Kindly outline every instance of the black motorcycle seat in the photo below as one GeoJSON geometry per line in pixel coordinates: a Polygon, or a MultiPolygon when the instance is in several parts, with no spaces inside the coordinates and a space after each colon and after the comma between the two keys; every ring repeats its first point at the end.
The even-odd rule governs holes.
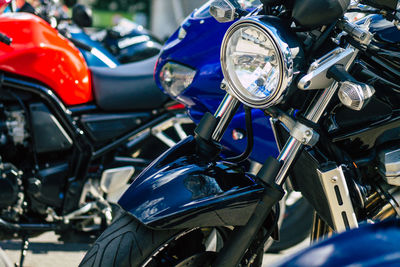
{"type": "Polygon", "coordinates": [[[155,109],[161,107],[166,102],[167,98],[157,86],[153,79],[153,72],[158,56],[142,61],[120,65],[115,68],[101,67],[90,67],[92,78],[92,82],[95,102],[103,111],[119,111],[142,110],[155,109]]]}

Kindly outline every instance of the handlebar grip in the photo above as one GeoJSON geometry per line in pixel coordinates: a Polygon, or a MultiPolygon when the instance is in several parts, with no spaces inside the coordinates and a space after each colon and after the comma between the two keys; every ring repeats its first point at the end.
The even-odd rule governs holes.
{"type": "Polygon", "coordinates": [[[68,38],[76,47],[87,51],[90,52],[92,51],[93,47],[82,42],[71,37],[72,38],[68,38]]]}
{"type": "Polygon", "coordinates": [[[6,35],[2,33],[0,33],[0,42],[1,42],[7,45],[11,45],[12,41],[12,38],[11,38],[6,35]]]}

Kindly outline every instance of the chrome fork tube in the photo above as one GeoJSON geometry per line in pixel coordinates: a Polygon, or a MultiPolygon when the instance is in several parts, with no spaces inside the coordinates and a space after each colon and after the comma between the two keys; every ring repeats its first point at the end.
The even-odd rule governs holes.
{"type": "MultiPolygon", "coordinates": [[[[292,137],[290,137],[287,142],[285,146],[282,150],[278,158],[279,161],[283,163],[281,168],[275,180],[276,184],[283,186],[287,177],[287,173],[293,162],[298,154],[301,150],[303,146],[299,141],[292,137]]],[[[318,123],[319,120],[322,116],[334,95],[339,87],[339,84],[336,80],[331,86],[324,90],[317,101],[306,113],[306,119],[307,119],[314,123],[318,123]]],[[[356,51],[353,55],[351,59],[345,64],[345,69],[348,70],[354,61],[359,51],[356,51]]]]}
{"type": "Polygon", "coordinates": [[[223,135],[225,132],[228,125],[235,114],[241,103],[235,98],[229,94],[226,94],[223,100],[218,109],[214,115],[219,121],[212,135],[212,139],[217,142],[218,142],[222,139],[223,135]]]}
{"type": "MultiPolygon", "coordinates": [[[[286,179],[287,173],[293,162],[298,154],[302,148],[302,143],[294,138],[295,137],[290,137],[279,155],[278,160],[283,163],[281,168],[275,180],[276,184],[283,186],[286,179]]],[[[319,119],[320,119],[332,98],[335,94],[339,84],[338,82],[334,82],[329,88],[325,89],[321,96],[320,96],[318,100],[307,113],[306,118],[314,123],[318,123],[319,119]]]]}

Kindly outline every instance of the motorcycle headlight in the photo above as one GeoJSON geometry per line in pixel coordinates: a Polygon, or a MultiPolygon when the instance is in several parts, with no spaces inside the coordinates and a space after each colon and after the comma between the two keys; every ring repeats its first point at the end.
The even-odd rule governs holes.
{"type": "Polygon", "coordinates": [[[229,85],[230,92],[243,103],[254,108],[266,108],[278,103],[281,99],[286,89],[291,83],[293,76],[293,59],[292,52],[287,42],[283,39],[284,34],[274,26],[257,18],[250,18],[239,21],[232,25],[225,35],[222,46],[221,55],[221,63],[224,76],[229,85]]]}
{"type": "Polygon", "coordinates": [[[180,64],[172,62],[167,62],[162,68],[159,74],[159,78],[162,86],[169,94],[175,97],[179,95],[183,91],[190,86],[193,81],[194,77],[195,77],[196,71],[190,68],[180,64]]]}

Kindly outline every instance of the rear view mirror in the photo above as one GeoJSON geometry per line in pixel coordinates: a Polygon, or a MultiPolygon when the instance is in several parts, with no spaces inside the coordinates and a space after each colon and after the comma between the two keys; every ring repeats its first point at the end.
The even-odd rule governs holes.
{"type": "Polygon", "coordinates": [[[210,8],[210,13],[217,21],[222,23],[226,22],[230,22],[234,20],[239,17],[238,11],[240,10],[241,11],[239,3],[235,0],[216,0],[211,3],[210,8]]]}
{"type": "Polygon", "coordinates": [[[80,4],[76,4],[72,9],[72,21],[80,27],[91,27],[92,25],[92,12],[90,8],[84,5],[80,4]]]}

